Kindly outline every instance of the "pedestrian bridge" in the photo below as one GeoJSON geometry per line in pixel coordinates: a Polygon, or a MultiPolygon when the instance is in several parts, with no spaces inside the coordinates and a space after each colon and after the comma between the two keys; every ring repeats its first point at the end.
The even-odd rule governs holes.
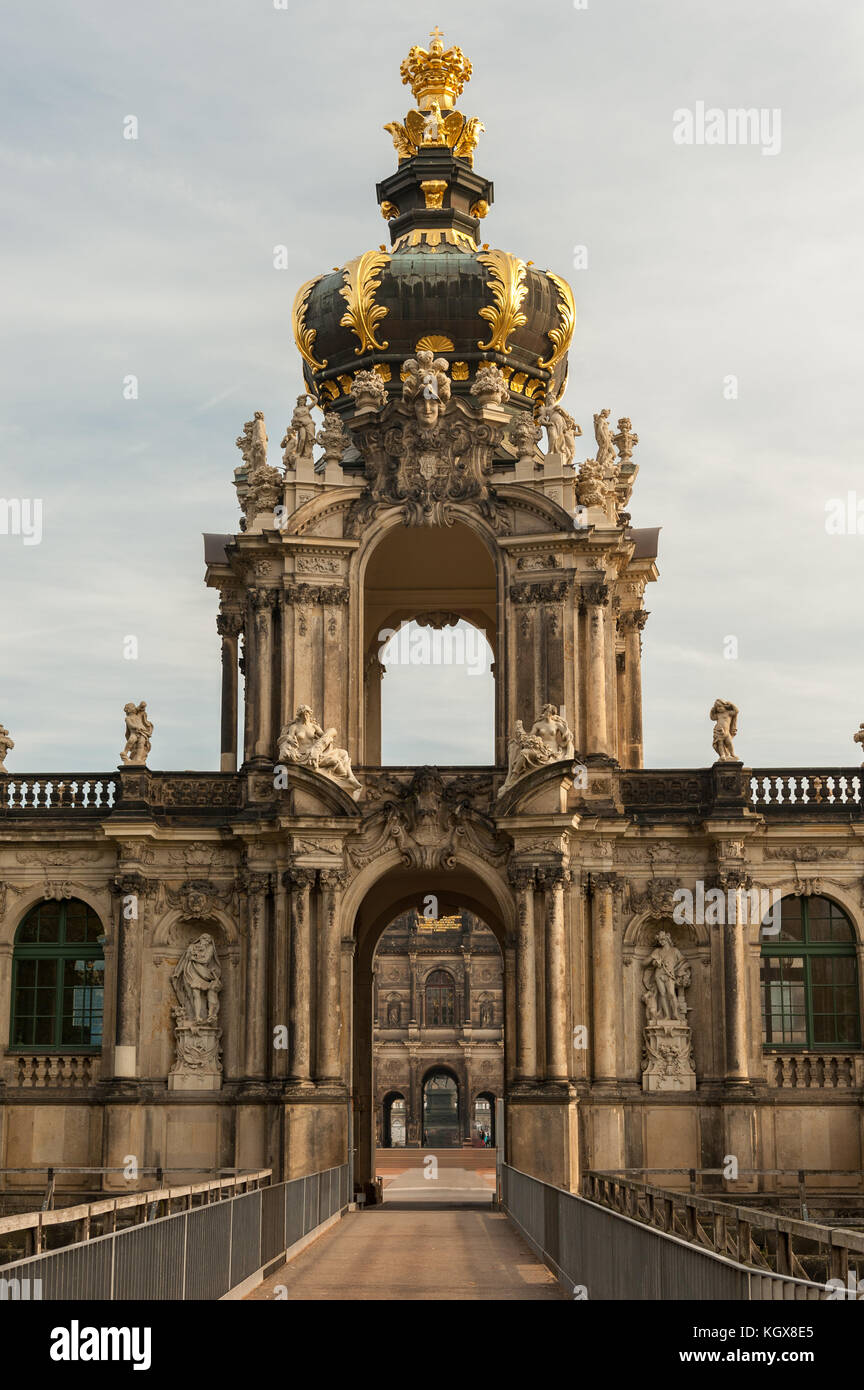
{"type": "Polygon", "coordinates": [[[0,1298],[56,1300],[556,1300],[820,1300],[830,1293],[829,1280],[854,1283],[864,1277],[864,1234],[789,1218],[724,1200],[659,1188],[611,1174],[587,1174],[582,1196],[555,1188],[495,1160],[495,1151],[388,1151],[380,1159],[373,1206],[351,1201],[348,1164],[287,1182],[273,1182],[270,1170],[225,1176],[207,1182],[112,1197],[75,1207],[0,1217],[0,1298]]]}

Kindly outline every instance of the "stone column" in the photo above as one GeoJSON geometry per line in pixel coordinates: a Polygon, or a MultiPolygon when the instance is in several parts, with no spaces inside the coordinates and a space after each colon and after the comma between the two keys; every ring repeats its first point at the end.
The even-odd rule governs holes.
{"type": "Polygon", "coordinates": [[[742,906],[739,884],[727,881],[720,883],[726,893],[731,886],[735,892],[736,922],[727,921],[723,927],[726,1060],[725,1077],[727,1085],[737,1087],[749,1085],[747,1011],[746,950],[746,926],[740,923],[742,906]]]}
{"type": "Polygon", "coordinates": [[[149,882],[141,873],[118,874],[114,881],[114,891],[118,898],[115,958],[116,963],[114,1075],[118,1077],[136,1077],[138,1068],[139,1017],[141,995],[141,948],[145,898],[150,888],[149,882]]]}
{"type": "Polygon", "coordinates": [[[249,1078],[262,1079],[267,1076],[267,1032],[269,1012],[267,994],[267,967],[266,954],[267,936],[266,915],[270,877],[267,873],[247,872],[243,884],[248,906],[247,919],[245,1030],[245,1073],[249,1078]]]}
{"type": "Polygon", "coordinates": [[[224,611],[217,616],[217,629],[222,639],[221,752],[219,769],[223,772],[233,772],[237,771],[238,721],[238,641],[242,626],[242,618],[238,612],[224,611]]]}
{"type": "Polygon", "coordinates": [[[517,1032],[516,1079],[518,1083],[531,1083],[537,1079],[537,1014],[534,921],[534,869],[529,866],[512,866],[510,872],[510,881],[517,894],[518,922],[516,960],[517,1032]]]}
{"type": "Polygon", "coordinates": [[[471,952],[463,950],[463,1026],[472,1027],[471,977],[471,952]]]}
{"type": "MultiPolygon", "coordinates": [[[[287,895],[283,874],[277,873],[273,881],[273,928],[271,962],[273,980],[271,1026],[287,1026],[289,1017],[289,988],[288,971],[289,965],[288,908],[287,895]]],[[[288,1047],[282,1047],[273,1051],[273,1075],[280,1077],[288,1076],[288,1047]]],[[[271,1029],[271,1048],[273,1036],[271,1029]]]]}
{"type": "Polygon", "coordinates": [[[365,664],[364,677],[365,690],[364,695],[365,720],[363,761],[370,765],[380,764],[382,735],[381,720],[381,683],[386,670],[380,659],[377,649],[367,656],[365,664]]]}
{"type": "Polygon", "coordinates": [[[605,610],[609,600],[608,587],[602,583],[593,583],[582,589],[582,602],[587,621],[586,664],[586,750],[588,754],[609,754],[608,719],[606,691],[607,673],[606,632],[605,610]]]}
{"type": "Polygon", "coordinates": [[[348,875],[335,869],[323,869],[318,872],[322,893],[322,919],[318,956],[317,1022],[318,1026],[316,1068],[317,1079],[327,1083],[336,1083],[341,1079],[340,1050],[342,1015],[340,959],[341,928],[340,923],[341,895],[348,881],[348,875]]]}
{"type": "Polygon", "coordinates": [[[545,918],[546,1032],[546,1080],[552,1082],[566,1082],[568,1078],[566,958],[566,947],[564,913],[564,890],[570,874],[562,865],[542,870],[542,880],[545,890],[546,914],[545,918]]]}
{"type": "Polygon", "coordinates": [[[649,615],[642,609],[623,612],[619,621],[623,632],[625,648],[624,653],[625,664],[624,675],[624,745],[621,756],[622,765],[628,768],[642,768],[643,761],[642,693],[641,686],[641,634],[649,615]]]}
{"type": "Polygon", "coordinates": [[[617,1050],[620,980],[617,965],[618,956],[614,920],[614,893],[620,886],[619,881],[613,874],[603,873],[592,876],[593,1038],[594,1081],[610,1082],[617,1079],[617,1050]]]}
{"type": "Polygon", "coordinates": [[[275,743],[272,726],[272,656],[273,612],[277,596],[275,590],[265,589],[252,589],[250,594],[255,626],[255,666],[254,693],[255,707],[254,730],[254,758],[261,762],[273,762],[275,753],[275,743]]]}
{"type": "Polygon", "coordinates": [[[311,1085],[311,951],[310,894],[315,878],[315,870],[295,867],[285,872],[284,882],[290,893],[291,912],[290,1011],[289,1080],[300,1085],[311,1085]]]}
{"type": "Polygon", "coordinates": [[[410,1011],[409,1026],[419,1026],[418,996],[416,970],[417,962],[417,956],[416,952],[409,952],[410,994],[410,1011]]]}

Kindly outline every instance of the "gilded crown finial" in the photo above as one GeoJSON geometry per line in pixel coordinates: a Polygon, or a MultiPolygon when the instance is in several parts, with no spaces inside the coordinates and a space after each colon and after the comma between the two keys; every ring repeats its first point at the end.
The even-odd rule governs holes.
{"type": "Polygon", "coordinates": [[[442,110],[451,110],[472,74],[472,65],[459,48],[454,46],[444,51],[442,32],[437,25],[430,35],[430,46],[428,51],[414,45],[400,67],[403,84],[410,85],[421,111],[427,111],[436,101],[442,110]]]}

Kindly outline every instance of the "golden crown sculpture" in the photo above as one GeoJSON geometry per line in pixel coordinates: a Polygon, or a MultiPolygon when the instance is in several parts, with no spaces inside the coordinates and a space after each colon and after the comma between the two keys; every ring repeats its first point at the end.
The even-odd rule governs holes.
{"type": "Polygon", "coordinates": [[[471,79],[472,65],[459,48],[454,46],[445,51],[443,44],[443,35],[437,27],[429,34],[432,41],[428,50],[413,46],[400,68],[403,84],[410,85],[421,111],[427,111],[435,101],[443,111],[452,109],[464,86],[471,79]]]}
{"type": "Polygon", "coordinates": [[[430,36],[432,41],[428,51],[415,45],[401,65],[402,84],[409,84],[420,109],[408,112],[404,122],[390,122],[383,128],[392,136],[400,163],[430,146],[450,147],[455,157],[464,159],[473,167],[473,158],[480,134],[486,129],[477,117],[466,118],[454,109],[456,100],[471,77],[472,65],[459,48],[454,46],[444,51],[443,37],[437,27],[430,36]]]}

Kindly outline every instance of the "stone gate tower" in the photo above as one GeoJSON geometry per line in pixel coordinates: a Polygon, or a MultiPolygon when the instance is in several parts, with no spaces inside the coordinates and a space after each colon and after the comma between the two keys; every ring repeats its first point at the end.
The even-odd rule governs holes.
{"type": "MultiPolygon", "coordinates": [[[[343,895],[356,874],[396,852],[402,898],[437,887],[458,895],[458,873],[493,878],[494,913],[512,970],[509,1095],[555,1118],[550,1175],[569,1182],[575,1169],[574,1111],[571,988],[569,836],[575,802],[601,815],[611,796],[609,769],[642,767],[641,650],[645,585],[655,578],[656,531],[633,530],[627,508],[637,472],[631,421],[598,411],[588,461],[575,461],[581,429],[561,405],[576,314],[573,292],[562,276],[479,240],[493,201],[493,184],[473,168],[483,124],[455,106],[472,71],[466,56],[434,34],[428,50],[413,48],[401,68],[418,106],[390,125],[398,166],[376,189],[392,247],[367,250],[299,288],[292,320],[306,387],[282,443],[284,472],[270,464],[261,413],[245,426],[236,483],[243,519],[237,536],[207,538],[207,583],[219,590],[224,669],[222,767],[247,777],[253,803],[271,804],[276,842],[301,817],[303,834],[289,843],[292,1049],[288,1077],[298,1083],[348,1081],[337,1059],[347,999],[335,1000],[341,943],[355,931],[343,895]],[[484,631],[495,654],[495,767],[469,775],[427,769],[393,775],[380,769],[381,632],[412,619],[437,628],[463,619],[484,631]],[[238,634],[244,641],[245,713],[238,751],[238,634]],[[315,405],[325,413],[320,434],[310,411],[315,405]],[[318,1049],[310,1018],[318,1007],[318,1049]]],[[[608,1034],[597,1060],[604,1075],[615,1075],[608,1034]]],[[[514,1110],[511,1131],[517,1144],[521,1122],[514,1110]]]]}

